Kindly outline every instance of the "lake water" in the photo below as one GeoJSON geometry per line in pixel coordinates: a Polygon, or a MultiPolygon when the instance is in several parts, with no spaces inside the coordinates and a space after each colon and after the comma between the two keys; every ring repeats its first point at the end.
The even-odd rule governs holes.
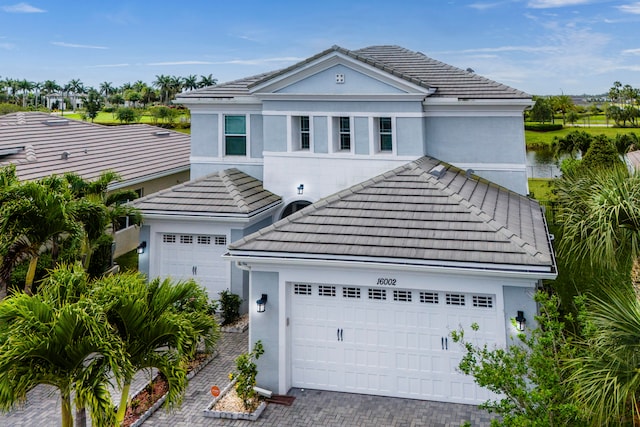
{"type": "Polygon", "coordinates": [[[558,163],[554,155],[553,150],[549,149],[541,149],[537,150],[530,150],[526,152],[527,170],[527,174],[529,178],[552,178],[560,176],[561,172],[558,166],[558,163]]]}

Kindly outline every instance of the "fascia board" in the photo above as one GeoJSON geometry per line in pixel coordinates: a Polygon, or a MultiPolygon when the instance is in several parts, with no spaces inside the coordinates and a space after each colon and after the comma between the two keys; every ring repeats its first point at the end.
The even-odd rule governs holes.
{"type": "Polygon", "coordinates": [[[450,263],[427,263],[419,264],[407,263],[407,260],[391,260],[385,261],[362,257],[349,259],[322,259],[298,257],[299,258],[276,256],[256,255],[252,253],[231,251],[221,257],[229,261],[242,262],[248,265],[260,265],[269,266],[280,265],[326,267],[347,267],[351,266],[363,268],[371,267],[392,270],[423,272],[454,272],[461,275],[514,277],[524,279],[555,279],[558,275],[554,268],[550,266],[543,267],[519,265],[476,264],[450,263]]]}

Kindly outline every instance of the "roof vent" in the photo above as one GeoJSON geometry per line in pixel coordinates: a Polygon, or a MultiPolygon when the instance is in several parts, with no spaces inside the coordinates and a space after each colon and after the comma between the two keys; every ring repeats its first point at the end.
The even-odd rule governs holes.
{"type": "Polygon", "coordinates": [[[431,169],[428,173],[439,179],[440,178],[443,176],[446,171],[446,169],[444,165],[440,164],[431,169]]]}
{"type": "Polygon", "coordinates": [[[471,179],[472,174],[476,173],[475,172],[474,170],[469,168],[470,169],[466,169],[465,173],[465,177],[469,179],[470,177],[471,179]]]}
{"type": "Polygon", "coordinates": [[[70,122],[66,119],[52,119],[44,121],[44,124],[48,126],[61,126],[66,125],[70,122]]]}
{"type": "Polygon", "coordinates": [[[15,147],[9,147],[0,149],[0,158],[3,157],[13,155],[19,153],[25,149],[25,146],[17,146],[15,147]]]}
{"type": "Polygon", "coordinates": [[[61,154],[61,160],[67,160],[69,157],[69,152],[65,151],[61,154]]]}
{"type": "Polygon", "coordinates": [[[165,137],[170,135],[170,132],[166,130],[161,130],[163,131],[158,131],[154,132],[154,135],[161,137],[165,137]]]}

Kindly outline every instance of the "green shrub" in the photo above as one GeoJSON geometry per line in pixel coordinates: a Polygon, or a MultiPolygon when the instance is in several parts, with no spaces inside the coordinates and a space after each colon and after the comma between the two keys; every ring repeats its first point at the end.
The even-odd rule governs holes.
{"type": "Polygon", "coordinates": [[[540,132],[545,132],[561,130],[564,126],[562,124],[542,123],[525,123],[525,130],[535,131],[540,132]]]}
{"type": "Polygon", "coordinates": [[[238,395],[241,399],[245,410],[254,410],[257,406],[258,402],[256,398],[257,394],[254,389],[256,384],[257,366],[254,361],[258,359],[264,352],[264,347],[259,339],[255,344],[251,352],[241,354],[235,360],[238,373],[234,375],[232,372],[229,376],[230,380],[236,379],[235,389],[238,395]]]}
{"type": "Polygon", "coordinates": [[[219,302],[222,313],[223,320],[222,325],[228,325],[233,323],[241,317],[239,311],[242,300],[238,295],[232,293],[228,290],[225,290],[219,293],[220,297],[219,302]]]}
{"type": "Polygon", "coordinates": [[[112,257],[112,245],[113,239],[109,234],[104,234],[97,240],[97,245],[92,254],[91,257],[88,269],[88,275],[92,278],[101,276],[105,271],[111,267],[112,257]]]}

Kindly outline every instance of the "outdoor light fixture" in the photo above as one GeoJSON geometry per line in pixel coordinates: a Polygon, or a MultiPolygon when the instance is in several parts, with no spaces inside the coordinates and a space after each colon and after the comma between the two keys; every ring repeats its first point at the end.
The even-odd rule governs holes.
{"type": "Polygon", "coordinates": [[[145,251],[146,245],[147,247],[147,243],[146,241],[142,241],[138,246],[137,249],[137,253],[139,254],[143,254],[145,251]]]}
{"type": "Polygon", "coordinates": [[[302,184],[300,184],[297,188],[298,195],[302,195],[304,190],[304,185],[302,184]]]}
{"type": "Polygon", "coordinates": [[[257,312],[261,313],[266,311],[265,310],[265,309],[267,301],[267,294],[262,294],[260,299],[256,301],[257,305],[257,312]]]}
{"type": "Polygon", "coordinates": [[[517,315],[515,319],[517,327],[519,331],[524,331],[525,329],[526,319],[524,316],[523,311],[517,311],[517,315]]]}

